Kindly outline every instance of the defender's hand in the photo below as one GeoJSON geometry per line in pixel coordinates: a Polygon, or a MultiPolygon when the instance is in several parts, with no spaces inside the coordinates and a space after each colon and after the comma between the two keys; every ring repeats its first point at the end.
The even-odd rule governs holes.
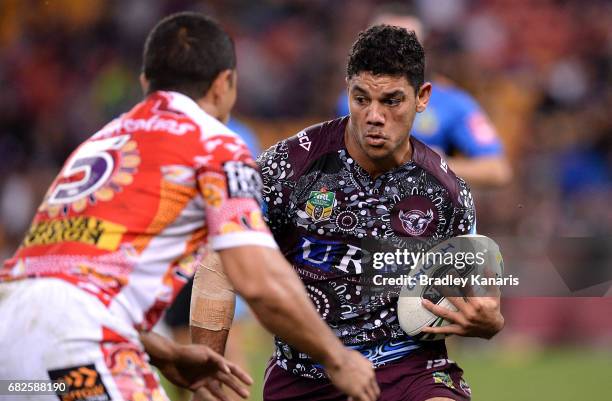
{"type": "Polygon", "coordinates": [[[346,349],[335,362],[324,365],[329,378],[334,385],[340,390],[349,396],[349,401],[376,401],[380,394],[380,392],[372,364],[357,351],[346,349]]]}
{"type": "MultiPolygon", "coordinates": [[[[222,383],[218,380],[211,378],[207,378],[202,386],[197,389],[193,394],[192,401],[231,401],[235,398],[227,396],[224,391],[222,383]]],[[[236,388],[232,388],[233,391],[237,393],[240,397],[245,399],[249,397],[249,392],[236,388]]]]}
{"type": "Polygon", "coordinates": [[[459,310],[455,312],[424,299],[422,303],[424,307],[436,315],[448,320],[452,324],[441,327],[426,327],[421,331],[425,333],[444,334],[455,334],[468,337],[479,337],[489,339],[501,330],[504,325],[504,319],[500,311],[500,298],[497,296],[481,296],[477,297],[446,297],[459,310]]]}
{"type": "Polygon", "coordinates": [[[156,365],[164,376],[173,383],[178,386],[195,390],[204,385],[210,383],[212,379],[228,386],[242,396],[248,396],[248,392],[244,386],[252,384],[252,378],[234,363],[230,362],[204,345],[193,344],[189,345],[177,345],[176,350],[171,358],[162,361],[158,361],[156,365]]]}

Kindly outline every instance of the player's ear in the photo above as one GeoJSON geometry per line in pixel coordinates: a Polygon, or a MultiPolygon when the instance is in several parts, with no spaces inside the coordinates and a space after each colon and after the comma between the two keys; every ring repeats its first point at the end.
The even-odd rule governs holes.
{"type": "Polygon", "coordinates": [[[430,98],[431,94],[432,86],[430,82],[425,82],[419,89],[417,93],[416,100],[416,111],[420,113],[425,110],[430,98]]]}
{"type": "Polygon", "coordinates": [[[230,74],[228,77],[229,84],[232,89],[237,85],[238,75],[237,76],[237,71],[236,69],[232,69],[230,74]]]}
{"type": "Polygon", "coordinates": [[[141,87],[142,90],[144,95],[148,94],[149,90],[150,84],[149,80],[147,79],[144,73],[145,72],[141,72],[139,76],[139,79],[141,87]]]}
{"type": "Polygon", "coordinates": [[[215,79],[212,84],[210,90],[214,97],[223,97],[228,91],[232,90],[236,82],[235,70],[229,69],[220,72],[215,79]]]}
{"type": "Polygon", "coordinates": [[[227,123],[232,108],[236,100],[236,95],[237,75],[235,69],[228,69],[220,72],[214,80],[205,96],[208,102],[214,106],[215,110],[215,117],[224,123],[227,123]]]}

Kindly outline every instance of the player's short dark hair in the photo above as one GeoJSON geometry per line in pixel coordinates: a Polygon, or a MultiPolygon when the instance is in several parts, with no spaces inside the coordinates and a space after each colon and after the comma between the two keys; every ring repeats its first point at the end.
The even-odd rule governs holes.
{"type": "Polygon", "coordinates": [[[149,92],[160,90],[171,90],[180,92],[195,99],[202,97],[208,90],[219,73],[228,69],[234,69],[236,65],[236,59],[233,41],[227,33],[212,19],[202,14],[193,12],[181,12],[165,17],[152,29],[147,38],[144,46],[142,71],[150,84],[149,92]]]}
{"type": "Polygon", "coordinates": [[[424,82],[425,58],[425,53],[414,32],[399,27],[381,24],[373,26],[364,31],[360,32],[350,51],[347,66],[347,74],[349,78],[363,72],[369,72],[375,75],[405,76],[416,92],[424,82]]]}

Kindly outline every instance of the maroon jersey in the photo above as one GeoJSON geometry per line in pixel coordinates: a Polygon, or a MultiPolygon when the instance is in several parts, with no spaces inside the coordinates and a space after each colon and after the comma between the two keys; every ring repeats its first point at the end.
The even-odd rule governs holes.
{"type": "MultiPolygon", "coordinates": [[[[258,159],[264,182],[264,215],[283,253],[298,273],[319,313],[345,345],[360,350],[376,367],[406,357],[424,344],[407,335],[399,326],[397,315],[397,293],[373,294],[365,289],[362,243],[366,240],[391,240],[409,237],[427,238],[436,243],[457,235],[468,234],[474,230],[475,215],[472,197],[466,183],[452,172],[441,157],[416,139],[410,138],[413,150],[412,160],[373,179],[350,157],[344,144],[344,135],[348,116],[313,126],[267,150],[258,159]]],[[[281,367],[303,377],[325,377],[323,370],[308,357],[277,338],[276,362],[281,367]]]]}

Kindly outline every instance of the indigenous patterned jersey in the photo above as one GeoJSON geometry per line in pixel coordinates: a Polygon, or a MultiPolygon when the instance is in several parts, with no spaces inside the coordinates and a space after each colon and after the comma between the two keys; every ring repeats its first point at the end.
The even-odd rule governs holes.
{"type": "MultiPolygon", "coordinates": [[[[475,224],[473,200],[465,182],[454,175],[440,156],[415,139],[410,139],[413,150],[412,160],[373,179],[350,157],[343,143],[348,116],[311,127],[267,150],[258,159],[264,183],[264,215],[282,251],[300,276],[319,313],[345,345],[358,349],[377,366],[404,357],[421,345],[401,331],[396,314],[397,296],[386,294],[373,295],[364,290],[361,245],[365,239],[376,240],[412,237],[427,238],[433,243],[471,232],[475,224]]],[[[280,366],[298,375],[319,378],[324,376],[323,370],[306,356],[277,338],[276,360],[280,366]]]]}
{"type": "Polygon", "coordinates": [[[190,98],[176,92],[155,92],[128,112],[110,123],[78,147],[69,158],[48,191],[19,249],[0,271],[0,281],[31,277],[54,277],[64,279],[95,295],[116,314],[142,329],[150,328],[192,274],[208,243],[215,250],[243,245],[276,246],[262,218],[259,203],[261,196],[261,179],[245,143],[224,125],[206,113],[190,98]]]}

